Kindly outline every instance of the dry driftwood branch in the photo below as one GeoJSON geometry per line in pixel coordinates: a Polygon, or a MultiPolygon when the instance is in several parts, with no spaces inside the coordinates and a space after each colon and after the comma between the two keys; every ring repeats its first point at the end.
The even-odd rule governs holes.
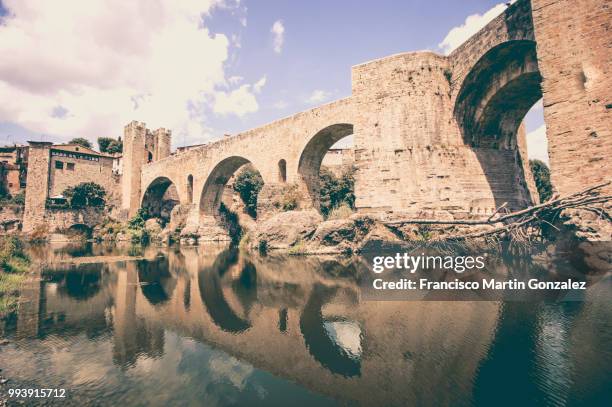
{"type": "Polygon", "coordinates": [[[407,224],[424,225],[487,225],[493,228],[489,230],[476,232],[458,236],[445,237],[444,240],[463,240],[483,237],[509,235],[520,241],[528,241],[531,235],[525,232],[525,228],[543,223],[551,225],[550,217],[556,218],[562,209],[583,209],[597,213],[600,218],[610,221],[611,217],[603,206],[608,203],[612,202],[612,195],[601,195],[601,189],[611,184],[612,182],[608,181],[563,197],[557,197],[540,204],[494,218],[508,204],[505,203],[495,210],[493,214],[486,220],[447,220],[413,219],[385,222],[389,226],[399,226],[407,224]],[[602,207],[593,207],[598,204],[602,204],[602,207]]]}

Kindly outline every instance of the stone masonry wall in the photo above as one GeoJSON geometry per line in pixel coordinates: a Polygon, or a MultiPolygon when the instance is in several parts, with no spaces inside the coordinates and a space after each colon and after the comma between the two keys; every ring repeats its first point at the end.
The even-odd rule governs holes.
{"type": "Polygon", "coordinates": [[[534,27],[537,44],[538,62],[543,78],[544,113],[547,129],[552,182],[556,190],[562,194],[572,193],[589,185],[610,180],[612,169],[611,159],[612,151],[612,39],[611,27],[612,17],[612,5],[609,1],[597,0],[532,0],[534,27]]]}

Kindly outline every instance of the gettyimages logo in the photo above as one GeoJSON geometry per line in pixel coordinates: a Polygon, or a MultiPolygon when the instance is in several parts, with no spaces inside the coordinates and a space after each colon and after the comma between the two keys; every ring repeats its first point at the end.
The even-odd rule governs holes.
{"type": "Polygon", "coordinates": [[[521,252],[506,250],[490,253],[465,253],[458,249],[440,253],[434,248],[412,252],[365,255],[370,270],[360,281],[363,300],[415,300],[438,301],[538,301],[543,300],[566,301],[587,301],[589,291],[596,290],[596,285],[611,270],[612,246],[609,242],[599,243],[578,243],[572,246],[549,246],[521,252]]]}

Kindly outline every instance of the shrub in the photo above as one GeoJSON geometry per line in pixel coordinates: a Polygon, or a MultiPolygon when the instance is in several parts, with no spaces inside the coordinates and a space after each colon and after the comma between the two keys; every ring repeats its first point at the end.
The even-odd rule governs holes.
{"type": "Polygon", "coordinates": [[[327,217],[328,220],[339,219],[346,219],[350,217],[350,216],[354,214],[354,210],[347,205],[346,203],[342,203],[341,205],[337,207],[332,209],[329,213],[327,217]]]}
{"type": "Polygon", "coordinates": [[[149,235],[145,228],[146,220],[150,218],[148,211],[144,208],[140,208],[134,217],[127,221],[127,232],[130,236],[131,242],[136,243],[147,242],[149,239],[149,235]]]}
{"type": "Polygon", "coordinates": [[[320,172],[320,206],[321,212],[326,219],[332,210],[344,204],[354,210],[355,197],[354,192],[354,169],[352,168],[344,173],[338,178],[330,171],[323,167],[320,172]]]}
{"type": "Polygon", "coordinates": [[[89,207],[100,207],[105,205],[105,200],[106,192],[104,188],[98,184],[91,182],[86,182],[78,185],[66,188],[62,194],[69,201],[70,207],[74,208],[89,207]]]}
{"type": "Polygon", "coordinates": [[[150,217],[147,210],[144,208],[140,208],[135,216],[128,221],[128,228],[131,229],[139,229],[144,228],[146,222],[150,217]]]}
{"type": "Polygon", "coordinates": [[[234,184],[234,189],[239,195],[246,207],[248,213],[251,217],[256,218],[257,212],[257,201],[258,195],[264,183],[262,178],[258,171],[246,165],[237,175],[234,184]]]}
{"type": "Polygon", "coordinates": [[[29,263],[29,257],[25,254],[22,241],[13,236],[4,236],[0,238],[0,269],[5,272],[10,273],[23,273],[27,271],[29,263]]]}
{"type": "Polygon", "coordinates": [[[534,158],[533,160],[529,160],[530,169],[531,169],[541,202],[548,201],[552,196],[553,188],[550,179],[550,171],[547,165],[543,162],[534,158]]]}
{"type": "Polygon", "coordinates": [[[222,222],[225,226],[229,234],[233,244],[239,244],[242,234],[242,229],[239,223],[238,215],[230,210],[222,203],[221,204],[219,210],[221,217],[222,222]]]}
{"type": "Polygon", "coordinates": [[[19,193],[13,196],[12,195],[11,201],[13,204],[21,206],[25,205],[25,192],[19,192],[19,193]]]}
{"type": "Polygon", "coordinates": [[[292,184],[285,187],[280,195],[280,199],[276,200],[273,204],[277,209],[281,209],[284,211],[288,211],[297,209],[302,198],[302,195],[297,184],[292,184]]]}

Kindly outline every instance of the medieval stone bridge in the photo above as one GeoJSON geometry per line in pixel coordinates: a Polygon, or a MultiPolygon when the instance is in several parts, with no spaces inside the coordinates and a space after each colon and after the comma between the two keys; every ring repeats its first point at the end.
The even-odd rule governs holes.
{"type": "Polygon", "coordinates": [[[519,0],[448,56],[427,52],[403,53],[353,66],[351,96],[206,145],[185,150],[172,155],[158,154],[154,162],[146,163],[145,142],[147,131],[143,123],[131,122],[125,129],[124,145],[123,208],[133,215],[146,200],[159,201],[170,184],[176,187],[180,203],[190,210],[190,218],[206,223],[216,215],[224,186],[233,173],[242,165],[250,162],[262,175],[265,185],[260,196],[265,200],[288,185],[297,184],[308,197],[304,205],[316,204],[318,197],[318,172],[324,155],[331,146],[343,137],[354,134],[356,209],[382,217],[463,218],[470,216],[487,216],[505,201],[512,210],[527,206],[537,200],[527,161],[525,135],[521,123],[528,110],[543,96],[553,185],[559,193],[567,193],[608,178],[612,174],[608,158],[612,152],[610,132],[612,36],[609,32],[612,10],[608,2],[601,0],[519,0]]]}

